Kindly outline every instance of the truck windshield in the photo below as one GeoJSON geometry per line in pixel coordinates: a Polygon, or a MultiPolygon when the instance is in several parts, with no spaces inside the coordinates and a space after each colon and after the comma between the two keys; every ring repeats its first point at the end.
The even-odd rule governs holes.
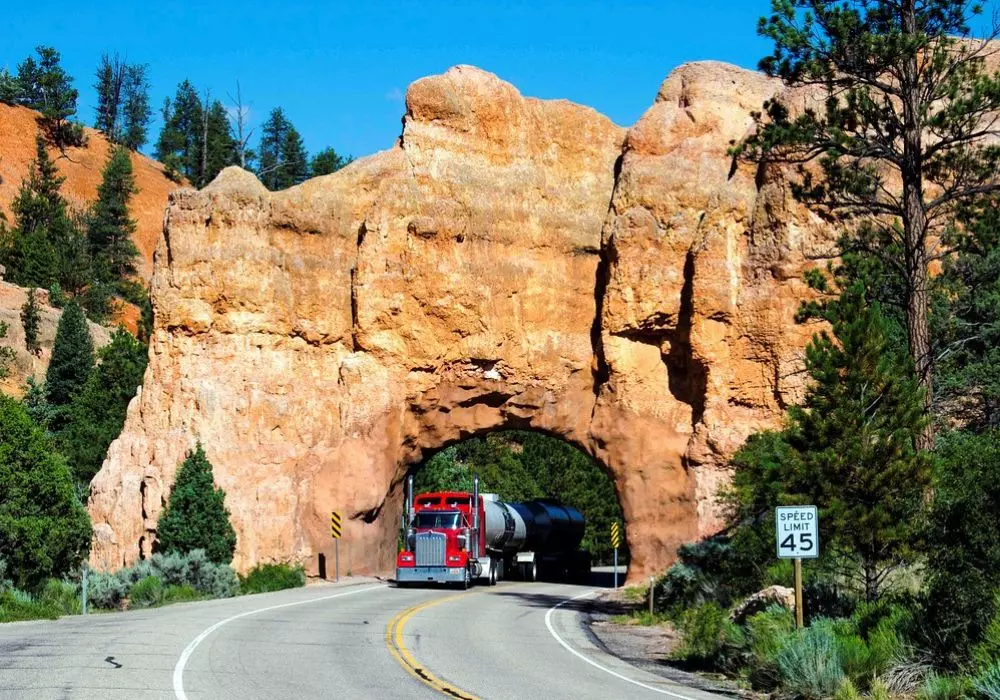
{"type": "Polygon", "coordinates": [[[416,513],[413,524],[414,528],[435,528],[454,529],[460,526],[461,513],[455,512],[426,512],[416,513]]]}

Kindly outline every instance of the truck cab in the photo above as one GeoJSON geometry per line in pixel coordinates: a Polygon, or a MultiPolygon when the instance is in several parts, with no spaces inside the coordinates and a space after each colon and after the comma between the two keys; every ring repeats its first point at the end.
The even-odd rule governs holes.
{"type": "Polygon", "coordinates": [[[397,584],[422,583],[452,583],[467,588],[480,573],[476,553],[476,537],[478,521],[472,507],[473,495],[466,492],[439,492],[418,496],[414,501],[405,536],[405,548],[397,556],[397,584]]]}

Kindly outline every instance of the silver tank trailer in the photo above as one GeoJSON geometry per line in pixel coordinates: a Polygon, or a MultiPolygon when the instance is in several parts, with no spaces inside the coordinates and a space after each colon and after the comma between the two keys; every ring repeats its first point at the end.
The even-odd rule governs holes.
{"type": "Polygon", "coordinates": [[[565,552],[573,551],[579,546],[584,534],[585,522],[581,513],[574,508],[546,500],[537,500],[524,503],[507,504],[499,501],[494,494],[484,494],[485,526],[485,536],[487,549],[509,553],[518,551],[565,552]]]}

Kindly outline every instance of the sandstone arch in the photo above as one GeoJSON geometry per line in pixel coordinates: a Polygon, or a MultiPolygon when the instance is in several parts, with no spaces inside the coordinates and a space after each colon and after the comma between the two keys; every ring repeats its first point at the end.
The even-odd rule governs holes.
{"type": "Polygon", "coordinates": [[[495,76],[464,66],[410,86],[403,133],[396,147],[284,192],[269,193],[248,173],[230,168],[203,191],[173,194],[153,268],[155,328],[146,380],[92,489],[89,506],[96,527],[92,562],[105,569],[133,561],[155,538],[156,521],[184,451],[200,439],[217,470],[239,537],[236,566],[297,557],[310,562],[327,543],[327,512],[334,507],[348,512],[347,534],[364,553],[355,557],[355,571],[388,569],[392,560],[402,475],[424,453],[474,433],[507,427],[539,428],[581,446],[613,473],[627,521],[634,577],[663,569],[678,546],[718,527],[712,496],[725,479],[724,460],[749,432],[774,423],[784,405],[798,397],[800,352],[812,330],[791,323],[803,290],[801,268],[824,255],[826,232],[818,218],[793,206],[779,176],[733,167],[725,148],[749,126],[748,113],[776,90],[775,82],[720,63],[685,65],[670,76],[644,117],[627,131],[585,106],[525,98],[495,76]]]}

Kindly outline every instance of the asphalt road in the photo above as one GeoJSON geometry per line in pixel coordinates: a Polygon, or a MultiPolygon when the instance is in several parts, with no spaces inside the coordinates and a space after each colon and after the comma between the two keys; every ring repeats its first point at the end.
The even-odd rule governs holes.
{"type": "Polygon", "coordinates": [[[623,662],[597,648],[581,624],[578,612],[594,588],[558,584],[505,582],[464,592],[444,589],[398,589],[372,582],[352,585],[326,585],[234,599],[173,605],[160,609],[65,618],[52,622],[0,624],[0,698],[161,698],[165,700],[311,698],[539,698],[673,698],[677,700],[707,700],[713,696],[685,688],[623,662]]]}

